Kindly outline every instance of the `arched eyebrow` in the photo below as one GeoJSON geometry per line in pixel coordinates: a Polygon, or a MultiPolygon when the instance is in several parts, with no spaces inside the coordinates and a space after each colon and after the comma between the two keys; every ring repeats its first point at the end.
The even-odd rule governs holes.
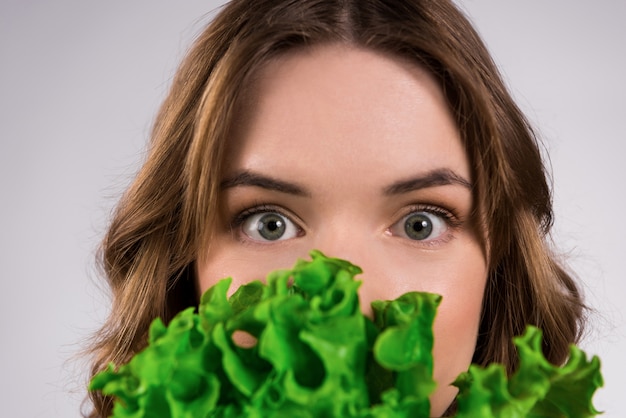
{"type": "Polygon", "coordinates": [[[296,183],[276,179],[266,175],[246,170],[237,172],[233,175],[223,180],[220,184],[222,190],[239,186],[248,186],[257,187],[289,194],[308,197],[311,195],[307,189],[296,183]]]}
{"type": "Polygon", "coordinates": [[[406,193],[430,187],[450,185],[459,185],[472,190],[472,183],[460,175],[449,169],[445,168],[441,168],[407,179],[395,182],[383,189],[383,193],[388,196],[406,193]]]}

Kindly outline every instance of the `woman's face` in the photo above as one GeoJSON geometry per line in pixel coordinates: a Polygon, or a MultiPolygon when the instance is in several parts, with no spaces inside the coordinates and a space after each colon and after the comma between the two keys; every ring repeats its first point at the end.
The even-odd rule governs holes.
{"type": "Polygon", "coordinates": [[[306,258],[310,249],[319,249],[328,256],[344,258],[363,268],[360,298],[369,315],[371,300],[395,298],[408,291],[428,291],[444,296],[435,323],[435,379],[439,386],[431,398],[433,414],[441,415],[454,398],[457,389],[449,385],[459,373],[467,369],[474,351],[487,272],[485,257],[470,216],[473,206],[470,166],[458,130],[437,82],[419,66],[368,50],[338,45],[329,45],[290,53],[267,64],[260,73],[245,96],[245,104],[226,158],[219,222],[209,254],[199,254],[197,272],[201,292],[223,277],[233,276],[235,286],[263,277],[274,269],[292,267],[297,258],[306,258]]]}

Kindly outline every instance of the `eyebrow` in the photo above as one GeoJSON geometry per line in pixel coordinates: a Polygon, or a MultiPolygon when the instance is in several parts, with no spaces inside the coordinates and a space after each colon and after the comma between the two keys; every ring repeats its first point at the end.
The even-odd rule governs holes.
{"type": "Polygon", "coordinates": [[[459,185],[472,190],[472,186],[471,182],[453,171],[445,168],[442,168],[431,171],[419,176],[396,182],[384,188],[383,193],[386,195],[396,195],[410,192],[430,187],[450,185],[459,185]]]}
{"type": "MultiPolygon", "coordinates": [[[[386,195],[397,195],[431,187],[450,185],[456,184],[471,189],[472,185],[468,180],[449,169],[436,169],[425,174],[396,182],[384,188],[382,192],[386,195]]],[[[246,170],[236,173],[232,176],[225,179],[220,183],[221,190],[241,186],[258,187],[266,189],[299,196],[311,196],[311,193],[305,188],[295,183],[279,180],[262,174],[246,170]]]]}
{"type": "Polygon", "coordinates": [[[311,196],[310,192],[305,188],[295,183],[285,181],[276,179],[262,174],[245,170],[234,174],[234,175],[223,180],[220,184],[222,190],[239,186],[247,186],[260,187],[266,189],[299,196],[311,196]]]}

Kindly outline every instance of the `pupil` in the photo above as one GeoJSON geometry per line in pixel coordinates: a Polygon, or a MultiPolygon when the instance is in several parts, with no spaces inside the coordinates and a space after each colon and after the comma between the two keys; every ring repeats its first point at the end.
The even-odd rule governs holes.
{"type": "Polygon", "coordinates": [[[426,221],[422,221],[420,222],[416,222],[414,225],[414,230],[417,232],[419,232],[426,228],[427,228],[428,224],[426,221]]]}

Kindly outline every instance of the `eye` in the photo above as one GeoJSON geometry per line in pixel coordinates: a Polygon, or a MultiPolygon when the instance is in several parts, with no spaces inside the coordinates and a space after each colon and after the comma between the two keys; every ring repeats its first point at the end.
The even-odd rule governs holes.
{"type": "Polygon", "coordinates": [[[422,210],[413,212],[405,216],[398,222],[391,227],[391,232],[395,235],[402,236],[415,241],[429,241],[439,239],[448,229],[448,223],[445,215],[422,210]]]}
{"type": "Polygon", "coordinates": [[[299,227],[287,217],[277,212],[259,212],[247,216],[241,225],[242,232],[250,238],[257,241],[273,241],[284,240],[296,237],[299,233],[299,227]]]}

